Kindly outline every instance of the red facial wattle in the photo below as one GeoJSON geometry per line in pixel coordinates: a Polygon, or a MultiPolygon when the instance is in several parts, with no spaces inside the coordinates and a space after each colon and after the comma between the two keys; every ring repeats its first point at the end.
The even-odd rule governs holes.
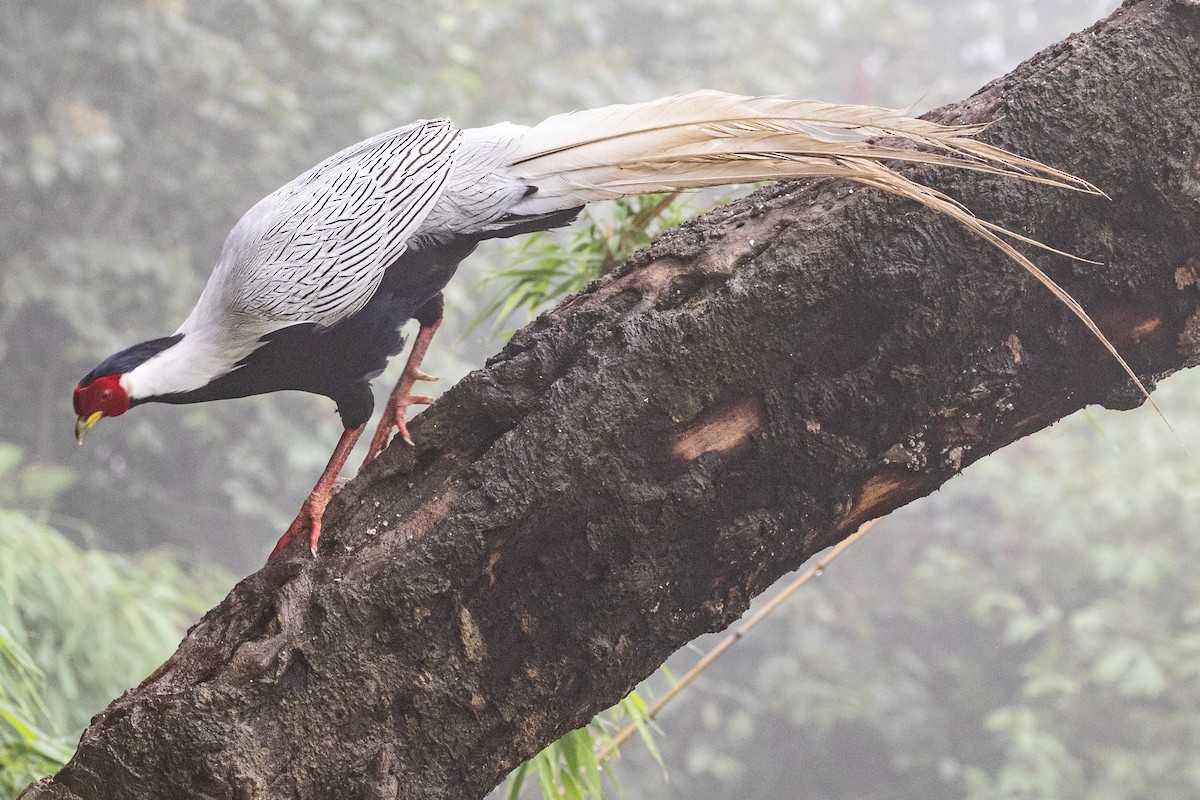
{"type": "Polygon", "coordinates": [[[120,384],[120,376],[103,376],[96,379],[86,386],[77,386],[74,391],[73,402],[75,411],[79,417],[86,419],[98,412],[105,417],[115,417],[124,413],[130,408],[130,401],[127,393],[120,384]]]}

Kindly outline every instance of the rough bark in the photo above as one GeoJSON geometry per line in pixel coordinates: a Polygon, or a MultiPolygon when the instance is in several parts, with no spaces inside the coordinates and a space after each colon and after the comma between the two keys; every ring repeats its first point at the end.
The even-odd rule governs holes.
{"type": "MultiPolygon", "coordinates": [[[[245,580],[193,629],[169,662],[95,718],[70,765],[26,791],[24,798],[479,798],[521,760],[618,699],[683,643],[729,624],[771,582],[862,523],[932,491],[974,460],[1091,402],[1126,408],[1142,398],[1072,314],[992,249],[916,205],[843,184],[776,185],[687,225],[517,335],[491,363],[453,388],[412,426],[417,448],[392,447],[331,505],[319,559],[299,546],[245,580]]],[[[1200,156],[1200,4],[1149,0],[1129,3],[1108,20],[1047,50],[969,99],[935,113],[944,122],[999,120],[984,137],[1085,177],[1110,192],[1111,201],[1003,180],[925,168],[918,177],[964,200],[979,215],[1101,264],[1083,264],[1039,253],[1035,258],[1081,300],[1148,382],[1200,359],[1200,156]]]]}

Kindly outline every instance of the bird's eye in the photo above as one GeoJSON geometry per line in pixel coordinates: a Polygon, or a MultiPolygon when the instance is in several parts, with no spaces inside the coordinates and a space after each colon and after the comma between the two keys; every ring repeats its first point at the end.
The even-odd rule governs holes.
{"type": "Polygon", "coordinates": [[[101,394],[101,399],[105,401],[110,400],[112,396],[112,391],[109,389],[104,389],[101,394]]]}

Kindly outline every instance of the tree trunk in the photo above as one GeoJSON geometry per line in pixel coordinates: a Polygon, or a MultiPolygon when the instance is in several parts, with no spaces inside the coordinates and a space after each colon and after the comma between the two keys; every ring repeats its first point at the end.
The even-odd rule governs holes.
{"type": "MultiPolygon", "coordinates": [[[[417,447],[393,446],[330,506],[318,559],[298,545],[241,583],[194,627],[169,662],[95,718],[68,766],[27,790],[22,798],[477,798],[549,742],[618,700],[686,641],[728,625],[773,581],[866,522],[932,491],[967,464],[1092,402],[1128,408],[1143,398],[1074,316],[1009,261],[953,223],[914,204],[843,183],[775,185],[686,225],[519,333],[500,354],[447,393],[412,426],[417,447]]],[[[1003,179],[923,167],[910,173],[962,200],[980,216],[1100,264],[1035,253],[1035,259],[1076,295],[1147,382],[1200,360],[1200,3],[1145,0],[1128,3],[1108,20],[1043,52],[969,99],[932,115],[942,122],[997,121],[983,138],[1082,176],[1109,192],[1111,201],[1003,179]]]]}

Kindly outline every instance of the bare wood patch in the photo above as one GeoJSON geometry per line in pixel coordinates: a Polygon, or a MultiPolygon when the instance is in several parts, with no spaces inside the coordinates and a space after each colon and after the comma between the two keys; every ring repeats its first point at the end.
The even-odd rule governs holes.
{"type": "Polygon", "coordinates": [[[732,450],[763,426],[763,413],[757,398],[743,397],[735,401],[721,403],[700,414],[701,418],[687,429],[674,435],[671,447],[672,453],[677,457],[689,461],[711,452],[723,453],[732,450]]]}

